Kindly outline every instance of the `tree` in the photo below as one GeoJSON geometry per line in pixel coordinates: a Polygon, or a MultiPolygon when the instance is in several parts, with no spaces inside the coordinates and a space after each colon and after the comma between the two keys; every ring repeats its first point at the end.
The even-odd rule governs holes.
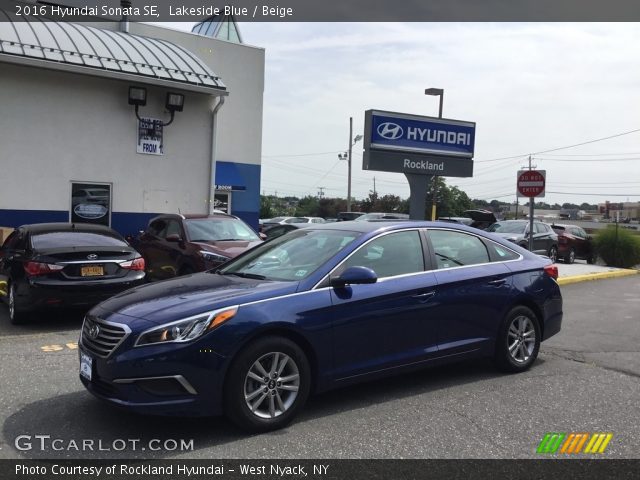
{"type": "Polygon", "coordinates": [[[260,196],[260,212],[259,214],[261,219],[272,218],[275,216],[272,207],[272,202],[270,197],[264,196],[260,196]]]}

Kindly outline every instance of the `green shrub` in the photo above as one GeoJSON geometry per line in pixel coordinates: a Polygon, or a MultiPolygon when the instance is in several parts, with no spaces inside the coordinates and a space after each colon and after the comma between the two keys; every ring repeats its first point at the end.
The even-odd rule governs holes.
{"type": "Polygon", "coordinates": [[[608,227],[600,231],[595,238],[594,243],[597,253],[604,261],[609,266],[624,268],[629,268],[640,264],[640,237],[634,235],[624,228],[608,227]]]}

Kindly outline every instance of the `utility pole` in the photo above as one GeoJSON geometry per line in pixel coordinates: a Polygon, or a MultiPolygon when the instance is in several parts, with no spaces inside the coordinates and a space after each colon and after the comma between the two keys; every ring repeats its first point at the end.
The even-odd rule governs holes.
{"type": "Polygon", "coordinates": [[[348,180],[347,203],[347,212],[351,212],[351,187],[352,165],[352,157],[353,135],[353,119],[354,118],[350,117],[349,122],[349,139],[348,162],[348,180]]]}
{"type": "Polygon", "coordinates": [[[324,189],[327,187],[318,187],[318,192],[317,194],[320,199],[324,198],[324,189]]]}
{"type": "Polygon", "coordinates": [[[374,175],[373,180],[373,188],[374,198],[376,195],[376,180],[374,175]]]}

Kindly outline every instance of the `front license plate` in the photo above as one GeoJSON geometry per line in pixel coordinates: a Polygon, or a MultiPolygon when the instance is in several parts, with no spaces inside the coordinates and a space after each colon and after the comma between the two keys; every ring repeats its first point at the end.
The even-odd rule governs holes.
{"type": "Polygon", "coordinates": [[[81,375],[91,381],[92,377],[92,358],[87,354],[80,352],[80,375],[81,375]]]}
{"type": "Polygon", "coordinates": [[[81,267],[81,276],[85,277],[88,276],[103,276],[104,274],[104,269],[102,265],[98,265],[100,266],[85,266],[81,267]]]}

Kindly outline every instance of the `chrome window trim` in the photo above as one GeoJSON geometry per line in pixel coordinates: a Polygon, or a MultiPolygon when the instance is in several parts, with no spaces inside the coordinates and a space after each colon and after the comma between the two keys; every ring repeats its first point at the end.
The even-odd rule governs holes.
{"type": "Polygon", "coordinates": [[[131,334],[131,330],[129,326],[125,324],[121,324],[116,322],[112,322],[104,320],[98,317],[93,317],[91,321],[102,324],[108,326],[112,326],[116,327],[121,328],[125,331],[125,333],[118,343],[112,348],[111,352],[107,355],[101,355],[96,353],[84,344],[83,339],[84,326],[88,316],[85,316],[81,328],[79,345],[86,348],[85,349],[89,354],[97,356],[101,358],[109,358],[117,349],[129,336],[131,334]]]}
{"type": "Polygon", "coordinates": [[[112,383],[121,384],[131,384],[140,381],[148,381],[159,380],[172,379],[177,381],[189,394],[193,395],[197,395],[197,392],[193,386],[181,375],[169,375],[167,376],[145,377],[132,378],[120,379],[114,379],[112,383]]]}

